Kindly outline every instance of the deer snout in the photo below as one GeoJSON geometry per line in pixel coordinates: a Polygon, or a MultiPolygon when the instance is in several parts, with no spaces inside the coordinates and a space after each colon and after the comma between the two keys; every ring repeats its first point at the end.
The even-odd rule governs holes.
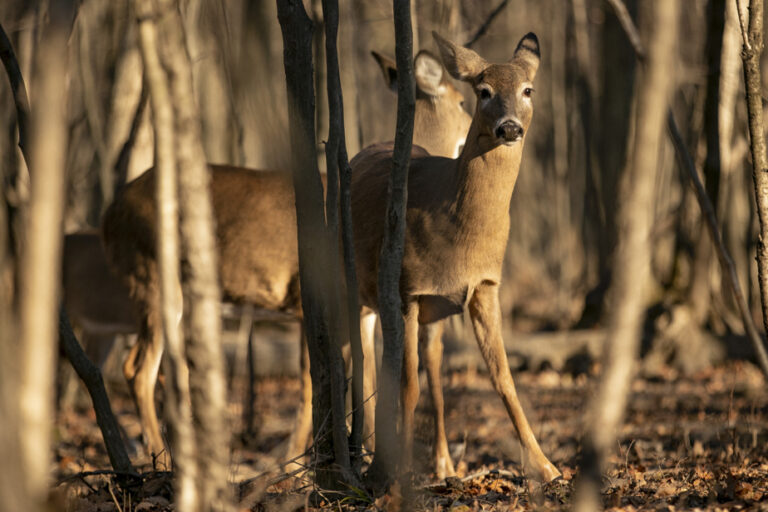
{"type": "Polygon", "coordinates": [[[502,139],[507,142],[514,142],[521,139],[523,136],[524,131],[522,127],[518,122],[511,120],[505,120],[496,127],[495,135],[498,139],[502,139]]]}

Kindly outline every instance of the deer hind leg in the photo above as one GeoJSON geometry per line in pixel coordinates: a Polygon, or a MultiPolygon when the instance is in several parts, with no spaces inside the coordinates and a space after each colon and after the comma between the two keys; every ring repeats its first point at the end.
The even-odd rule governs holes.
{"type": "Polygon", "coordinates": [[[137,407],[139,418],[145,438],[145,444],[150,454],[159,455],[166,449],[160,431],[159,423],[155,406],[154,395],[163,349],[163,341],[159,318],[155,310],[144,317],[136,344],[131,349],[123,365],[123,372],[130,388],[137,407]]]}
{"type": "Polygon", "coordinates": [[[377,314],[364,306],[361,311],[360,322],[364,367],[363,374],[364,423],[363,434],[364,445],[369,451],[373,452],[375,448],[375,433],[376,381],[375,329],[377,314]]]}
{"type": "Polygon", "coordinates": [[[441,371],[443,351],[442,336],[445,323],[441,321],[419,327],[419,341],[423,348],[423,355],[433,407],[434,425],[434,469],[438,479],[443,479],[448,476],[455,476],[455,472],[448,447],[447,439],[445,431],[444,408],[444,401],[441,377],[441,371]]]}
{"type": "Polygon", "coordinates": [[[402,433],[402,444],[401,469],[403,473],[412,470],[412,465],[415,412],[420,392],[418,372],[418,333],[419,329],[418,318],[418,303],[413,301],[408,307],[404,320],[404,347],[401,383],[402,433]]]}
{"type": "MultiPolygon", "coordinates": [[[[312,430],[312,382],[310,372],[310,363],[307,342],[303,322],[301,322],[300,355],[300,367],[301,397],[299,406],[297,410],[294,429],[289,439],[286,455],[286,460],[290,461],[299,457],[305,452],[312,430]]],[[[299,460],[287,465],[286,470],[289,472],[300,469],[301,465],[299,460]]]]}
{"type": "Polygon", "coordinates": [[[498,285],[485,283],[476,289],[469,305],[470,314],[478,344],[489,370],[493,385],[503,400],[523,448],[523,465],[526,470],[530,470],[536,479],[547,482],[559,477],[560,473],[543,453],[526,418],[522,407],[519,401],[511,374],[501,334],[501,315],[498,297],[498,285]]]}

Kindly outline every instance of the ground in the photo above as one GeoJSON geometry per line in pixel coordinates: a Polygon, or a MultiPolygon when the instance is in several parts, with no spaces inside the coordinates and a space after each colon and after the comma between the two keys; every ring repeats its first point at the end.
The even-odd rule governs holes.
{"type": "MultiPolygon", "coordinates": [[[[758,370],[748,362],[732,362],[685,378],[668,369],[652,379],[638,378],[633,383],[628,414],[604,480],[603,504],[610,510],[768,510],[768,386],[758,370]]],[[[457,512],[480,510],[569,510],[578,463],[584,408],[596,380],[588,374],[574,376],[549,370],[515,373],[519,392],[542,447],[563,474],[563,480],[543,486],[527,480],[519,463],[520,450],[504,408],[484,374],[466,369],[445,375],[447,426],[459,478],[440,483],[430,477],[428,467],[420,467],[407,485],[394,488],[386,497],[370,498],[360,492],[360,499],[330,506],[314,503],[316,507],[337,510],[398,510],[449,510],[457,512]]],[[[301,510],[308,506],[311,487],[306,479],[284,479],[277,467],[283,443],[289,434],[299,394],[298,380],[288,378],[259,380],[256,405],[257,432],[244,436],[241,410],[243,382],[235,382],[230,410],[233,422],[232,478],[239,483],[237,489],[240,510],[301,510]]],[[[54,476],[56,496],[66,503],[65,510],[100,511],[129,511],[172,510],[172,483],[163,460],[145,462],[143,480],[133,484],[129,493],[119,486],[113,475],[88,473],[110,469],[92,411],[82,407],[76,411],[61,411],[58,418],[54,476]]],[[[431,429],[428,398],[422,393],[417,426],[418,445],[415,460],[428,464],[431,429]]],[[[137,438],[139,427],[126,391],[114,384],[111,391],[116,410],[129,438],[137,438]]],[[[141,447],[133,444],[134,457],[141,460],[141,447]]]]}

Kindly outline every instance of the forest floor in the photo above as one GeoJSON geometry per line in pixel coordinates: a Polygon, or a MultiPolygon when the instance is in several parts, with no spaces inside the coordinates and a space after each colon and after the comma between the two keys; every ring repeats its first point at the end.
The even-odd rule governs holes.
{"type": "MultiPolygon", "coordinates": [[[[768,386],[758,370],[747,362],[733,362],[683,378],[671,369],[652,379],[635,379],[626,419],[604,480],[603,502],[608,510],[768,510],[768,386]]],[[[459,478],[437,483],[429,474],[431,425],[429,399],[423,391],[417,421],[417,461],[422,463],[408,485],[393,488],[388,495],[338,503],[331,506],[315,503],[316,508],[331,510],[417,510],[466,512],[480,510],[569,510],[579,458],[583,413],[596,379],[584,374],[576,377],[547,371],[516,373],[517,387],[542,448],[564,475],[562,480],[543,486],[527,480],[519,463],[520,449],[505,410],[484,373],[457,371],[444,376],[448,435],[459,478]]],[[[163,458],[142,465],[143,479],[128,491],[117,485],[114,475],[88,473],[110,468],[92,412],[84,407],[58,413],[54,472],[55,494],[67,510],[92,512],[172,510],[172,482],[163,458]]],[[[241,405],[243,382],[236,382],[230,409],[233,419],[232,480],[238,483],[239,510],[304,510],[312,493],[308,480],[300,478],[282,479],[279,464],[282,447],[290,432],[299,393],[298,379],[273,378],[260,380],[257,386],[256,413],[258,432],[242,436],[241,405]]],[[[135,440],[140,430],[126,391],[115,384],[111,390],[114,406],[127,435],[135,440]]],[[[141,461],[141,448],[133,443],[133,459],[141,461]]]]}

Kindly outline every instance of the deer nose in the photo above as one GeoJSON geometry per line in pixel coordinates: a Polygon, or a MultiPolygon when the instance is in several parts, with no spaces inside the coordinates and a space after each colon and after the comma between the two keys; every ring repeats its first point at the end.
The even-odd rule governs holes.
{"type": "Polygon", "coordinates": [[[511,120],[507,120],[502,123],[496,128],[495,132],[496,138],[503,139],[508,142],[513,142],[522,138],[524,130],[520,124],[511,120]]]}

